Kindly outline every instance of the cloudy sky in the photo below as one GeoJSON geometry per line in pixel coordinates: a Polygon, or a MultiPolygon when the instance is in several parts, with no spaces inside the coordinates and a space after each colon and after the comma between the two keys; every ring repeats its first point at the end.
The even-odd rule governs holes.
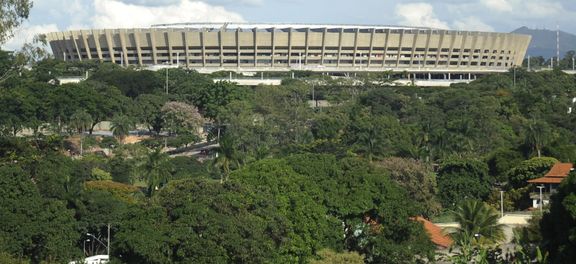
{"type": "Polygon", "coordinates": [[[335,0],[146,0],[34,0],[34,5],[29,20],[16,32],[16,36],[2,47],[8,49],[17,49],[26,41],[30,41],[34,35],[40,33],[73,29],[98,28],[148,27],[153,24],[180,22],[275,22],[310,23],[333,23],[396,25],[405,25],[455,29],[508,32],[522,26],[555,29],[557,24],[566,32],[576,33],[576,0],[428,0],[357,0],[353,1],[335,0]]]}

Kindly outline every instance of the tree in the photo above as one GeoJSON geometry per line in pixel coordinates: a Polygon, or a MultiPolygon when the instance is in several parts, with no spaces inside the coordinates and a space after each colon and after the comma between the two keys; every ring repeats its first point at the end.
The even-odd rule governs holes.
{"type": "Polygon", "coordinates": [[[409,196],[414,198],[415,200],[422,208],[421,214],[428,217],[439,213],[441,206],[436,197],[438,192],[436,180],[436,176],[430,167],[423,163],[410,159],[391,157],[378,162],[377,165],[389,171],[390,173],[390,178],[400,186],[407,190],[409,196]]]}
{"type": "Polygon", "coordinates": [[[238,153],[235,147],[233,139],[229,136],[225,136],[219,141],[219,146],[216,151],[217,155],[216,159],[214,161],[214,166],[219,170],[221,175],[220,182],[222,183],[227,180],[230,174],[232,168],[239,168],[241,163],[241,157],[238,153]]]}
{"type": "Polygon", "coordinates": [[[73,216],[73,211],[69,210],[62,201],[47,199],[43,199],[31,179],[29,174],[17,166],[11,165],[1,165],[0,170],[0,214],[2,221],[0,228],[0,252],[6,252],[21,257],[28,258],[33,263],[39,263],[44,260],[58,262],[66,261],[80,253],[72,248],[80,236],[74,231],[76,223],[73,216]]]}
{"type": "Polygon", "coordinates": [[[142,94],[136,98],[135,105],[137,112],[136,116],[137,116],[140,122],[148,126],[149,131],[154,133],[159,134],[164,125],[163,115],[161,109],[166,103],[168,99],[166,96],[162,95],[146,94],[142,94]]]}
{"type": "Polygon", "coordinates": [[[147,185],[147,194],[151,197],[157,190],[168,182],[170,174],[171,169],[169,161],[169,156],[165,153],[162,152],[160,148],[158,148],[148,153],[145,161],[142,165],[141,170],[143,171],[147,185]]]}
{"type": "Polygon", "coordinates": [[[93,124],[92,118],[86,111],[82,110],[77,110],[70,118],[70,127],[77,131],[76,132],[80,133],[80,154],[82,157],[83,153],[83,142],[84,132],[88,129],[92,127],[92,122],[93,124]]]}
{"type": "Polygon", "coordinates": [[[445,160],[440,167],[437,180],[438,182],[439,198],[443,206],[449,208],[454,208],[461,201],[465,199],[474,199],[485,200],[490,195],[492,178],[488,176],[488,167],[484,162],[474,159],[468,159],[454,158],[445,160]]]}
{"type": "Polygon", "coordinates": [[[317,254],[319,256],[319,260],[313,259],[310,262],[310,264],[361,264],[365,263],[363,256],[355,252],[335,252],[330,249],[323,249],[317,252],[317,254]]]}
{"type": "Polygon", "coordinates": [[[503,225],[498,223],[500,216],[496,210],[485,203],[477,200],[467,200],[456,208],[454,215],[455,221],[460,225],[452,235],[452,236],[458,245],[462,245],[466,243],[471,243],[475,245],[492,245],[503,240],[504,236],[503,225]]]}
{"type": "Polygon", "coordinates": [[[555,164],[559,162],[557,159],[550,157],[536,157],[531,159],[523,161],[519,164],[513,168],[508,171],[506,175],[509,184],[511,188],[517,189],[522,188],[528,185],[527,181],[536,178],[543,177],[546,172],[555,164]]]}
{"type": "Polygon", "coordinates": [[[546,250],[550,253],[550,263],[569,263],[576,259],[576,238],[574,235],[576,231],[576,177],[572,172],[560,185],[557,194],[551,197],[551,202],[550,211],[544,214],[542,221],[540,223],[540,227],[543,239],[542,244],[546,250]]]}
{"type": "MultiPolygon", "coordinates": [[[[245,184],[228,182],[221,184],[213,180],[199,179],[173,180],[166,187],[159,191],[157,198],[158,204],[167,212],[169,221],[167,230],[170,248],[171,262],[180,263],[294,263],[300,260],[304,261],[308,254],[301,253],[291,245],[299,245],[303,238],[317,239],[314,237],[304,237],[298,230],[314,224],[313,222],[305,223],[301,227],[289,220],[283,212],[286,202],[279,199],[266,189],[245,184]]],[[[149,245],[141,245],[152,250],[149,254],[161,254],[167,251],[153,248],[149,245]]],[[[134,235],[144,237],[143,232],[133,229],[134,235]]],[[[158,237],[158,231],[152,233],[154,238],[158,237]]],[[[151,221],[156,221],[156,214],[151,221]]],[[[136,248],[138,252],[142,249],[136,248]]],[[[300,202],[294,205],[299,206],[300,202]]],[[[322,221],[322,217],[317,220],[322,221]]]]}
{"type": "Polygon", "coordinates": [[[546,122],[538,120],[530,120],[526,126],[526,134],[525,143],[533,150],[537,151],[537,157],[541,157],[541,152],[544,147],[550,142],[551,142],[554,137],[553,132],[550,127],[546,122]]]}
{"type": "Polygon", "coordinates": [[[32,0],[7,0],[0,3],[0,44],[5,43],[12,35],[14,28],[18,27],[24,19],[28,19],[29,12],[32,6],[32,0]]]}
{"type": "Polygon", "coordinates": [[[113,133],[114,136],[118,138],[119,142],[123,143],[125,138],[129,135],[130,130],[134,128],[134,125],[132,119],[127,116],[122,115],[115,117],[111,122],[111,129],[113,133]]]}
{"type": "Polygon", "coordinates": [[[203,124],[203,118],[200,114],[197,108],[191,105],[181,102],[167,102],[161,109],[162,114],[165,128],[168,130],[169,134],[173,133],[180,134],[189,134],[196,135],[198,134],[198,130],[203,124]]]}

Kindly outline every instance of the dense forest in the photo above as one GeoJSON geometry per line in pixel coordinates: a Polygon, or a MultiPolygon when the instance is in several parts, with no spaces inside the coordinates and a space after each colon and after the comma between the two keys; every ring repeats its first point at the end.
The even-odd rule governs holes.
{"type": "Polygon", "coordinates": [[[167,69],[156,72],[93,62],[66,62],[46,58],[29,67],[19,67],[18,56],[1,51],[0,62],[0,263],[64,263],[90,255],[106,253],[107,233],[110,225],[110,253],[113,263],[423,263],[446,257],[448,262],[519,263],[534,260],[564,263],[576,254],[575,178],[571,176],[553,199],[551,208],[518,234],[518,252],[512,256],[498,255],[499,234],[485,233],[486,239],[470,243],[472,234],[463,231],[453,236],[458,247],[470,249],[440,257],[421,224],[413,220],[417,215],[429,219],[453,216],[471,205],[489,216],[500,210],[500,190],[505,191],[505,211],[522,211],[531,206],[528,195],[535,190],[525,180],[540,177],[555,163],[576,161],[576,78],[557,70],[531,73],[519,68],[508,73],[488,75],[469,84],[455,84],[448,88],[426,87],[399,87],[391,85],[385,74],[365,74],[354,80],[296,72],[296,79],[286,78],[280,86],[247,87],[211,79],[228,73],[205,75],[182,69],[167,69]],[[217,144],[214,149],[192,156],[169,155],[202,144],[217,144]],[[90,76],[80,83],[59,85],[57,76],[90,76]],[[111,136],[97,133],[102,121],[110,122],[111,136]],[[135,134],[144,135],[139,143],[127,142],[135,134]]]}

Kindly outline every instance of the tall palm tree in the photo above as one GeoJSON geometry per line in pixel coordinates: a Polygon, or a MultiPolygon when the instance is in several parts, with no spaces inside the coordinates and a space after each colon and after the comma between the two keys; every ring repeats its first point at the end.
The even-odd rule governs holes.
{"type": "Polygon", "coordinates": [[[503,225],[498,223],[499,217],[499,213],[487,204],[483,202],[475,200],[468,200],[461,204],[454,213],[455,220],[458,222],[460,226],[452,235],[457,244],[463,245],[464,244],[490,245],[502,241],[504,238],[503,225]]]}
{"type": "Polygon", "coordinates": [[[88,113],[84,110],[77,110],[70,118],[70,127],[75,130],[80,134],[80,156],[84,155],[83,154],[83,139],[84,131],[88,130],[92,125],[93,120],[90,114],[88,113]]]}
{"type": "Polygon", "coordinates": [[[129,131],[134,128],[134,124],[133,122],[129,117],[124,115],[121,115],[114,118],[111,123],[111,129],[113,133],[114,136],[117,137],[120,143],[123,143],[127,135],[129,135],[129,131]]]}
{"type": "Polygon", "coordinates": [[[147,155],[146,160],[142,166],[143,171],[146,177],[147,184],[149,196],[152,196],[157,189],[167,182],[170,175],[171,167],[169,161],[169,156],[165,153],[161,152],[161,148],[158,148],[151,152],[147,155]]]}
{"type": "Polygon", "coordinates": [[[241,158],[234,146],[232,138],[225,136],[220,139],[219,146],[216,153],[218,155],[214,161],[214,166],[221,171],[221,177],[220,182],[222,183],[227,180],[229,175],[231,166],[233,165],[237,167],[240,167],[241,158]]]}

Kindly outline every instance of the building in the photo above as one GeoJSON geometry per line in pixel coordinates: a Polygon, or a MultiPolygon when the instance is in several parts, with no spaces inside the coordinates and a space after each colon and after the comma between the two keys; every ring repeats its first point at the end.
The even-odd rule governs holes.
{"type": "Polygon", "coordinates": [[[178,24],[155,25],[149,28],[76,30],[46,34],[46,38],[56,58],[68,60],[97,60],[125,65],[149,66],[176,65],[204,72],[227,70],[241,72],[305,70],[320,72],[376,72],[389,71],[415,73],[428,78],[469,78],[474,74],[506,71],[515,65],[521,65],[531,38],[527,35],[503,33],[446,30],[427,28],[387,26],[353,25],[272,24],[214,23],[182,23],[178,24]]]}
{"type": "Polygon", "coordinates": [[[550,195],[556,192],[558,187],[563,180],[568,177],[568,176],[573,169],[573,163],[556,163],[544,177],[528,180],[528,183],[537,184],[538,192],[530,195],[533,203],[532,208],[538,208],[542,205],[548,204],[550,199],[550,195]]]}

